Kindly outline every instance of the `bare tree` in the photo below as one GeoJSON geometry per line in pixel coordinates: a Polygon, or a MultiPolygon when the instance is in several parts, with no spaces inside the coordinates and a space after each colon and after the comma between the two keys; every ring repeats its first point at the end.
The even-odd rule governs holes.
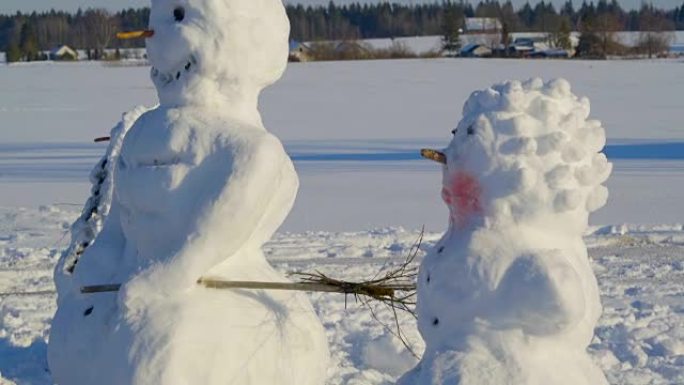
{"type": "Polygon", "coordinates": [[[622,23],[618,17],[611,13],[604,13],[597,15],[592,24],[592,28],[591,28],[598,38],[599,49],[602,55],[604,56],[620,54],[624,47],[618,40],[617,35],[618,32],[623,29],[622,23]]]}
{"type": "Polygon", "coordinates": [[[659,12],[654,9],[652,5],[644,5],[640,11],[639,20],[639,25],[640,33],[636,48],[642,54],[646,54],[650,58],[668,51],[674,38],[674,24],[659,12]]]}
{"type": "Polygon", "coordinates": [[[462,9],[457,6],[449,4],[445,10],[442,25],[442,49],[450,56],[454,56],[458,54],[461,48],[461,27],[463,24],[464,17],[462,9]]]}
{"type": "Polygon", "coordinates": [[[88,49],[94,49],[94,53],[91,58],[97,60],[104,56],[104,51],[112,40],[116,32],[116,28],[114,20],[107,10],[103,9],[93,9],[85,12],[84,18],[86,30],[91,34],[86,39],[88,49]]]}
{"type": "Polygon", "coordinates": [[[557,30],[551,34],[551,39],[554,47],[563,49],[568,51],[572,49],[571,35],[572,29],[570,20],[566,17],[562,17],[559,25],[557,30]]]}
{"type": "Polygon", "coordinates": [[[38,41],[40,42],[41,48],[45,49],[54,48],[59,45],[67,43],[68,39],[69,24],[65,15],[50,14],[41,18],[36,21],[36,29],[38,41]]]}
{"type": "Polygon", "coordinates": [[[500,43],[504,48],[504,52],[507,54],[511,41],[510,33],[519,29],[519,21],[518,16],[515,11],[511,2],[509,0],[499,8],[498,12],[498,16],[501,23],[501,34],[500,43]]]}

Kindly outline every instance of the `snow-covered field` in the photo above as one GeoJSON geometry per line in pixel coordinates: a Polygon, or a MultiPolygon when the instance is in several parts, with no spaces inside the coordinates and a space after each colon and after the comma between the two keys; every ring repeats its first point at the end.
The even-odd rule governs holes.
{"type": "MultiPolygon", "coordinates": [[[[684,384],[684,229],[679,225],[654,227],[634,226],[617,226],[597,228],[586,237],[601,290],[604,310],[591,351],[613,384],[684,384]]],[[[387,384],[415,364],[415,360],[395,338],[373,319],[368,310],[350,298],[328,294],[313,294],[311,299],[327,330],[333,356],[329,384],[353,384],[362,385],[387,384]]],[[[395,228],[342,233],[324,232],[282,233],[266,246],[268,258],[280,271],[314,270],[345,279],[357,279],[372,276],[374,271],[389,263],[401,263],[419,236],[419,231],[395,228]]],[[[78,212],[70,208],[52,205],[33,209],[0,209],[0,292],[53,291],[52,269],[62,247],[68,242],[67,228],[78,212]]],[[[55,309],[54,294],[0,297],[0,373],[17,384],[32,385],[50,384],[46,360],[46,340],[50,319],[55,309]]],[[[423,348],[411,316],[401,315],[402,328],[417,352],[423,348]]],[[[435,233],[426,234],[423,249],[430,247],[440,236],[435,233]]],[[[390,312],[382,309],[379,313],[386,323],[391,324],[390,312]]]]}
{"type": "MultiPolygon", "coordinates": [[[[596,230],[586,237],[599,280],[605,310],[591,351],[614,384],[684,384],[684,208],[680,198],[684,180],[684,133],[682,91],[684,87],[684,61],[616,61],[410,60],[382,62],[312,63],[291,65],[283,80],[265,92],[261,102],[265,125],[283,139],[299,171],[302,184],[297,204],[281,233],[266,248],[271,261],[282,271],[317,269],[342,278],[359,279],[389,261],[402,261],[423,224],[427,226],[426,249],[446,226],[447,212],[439,198],[441,174],[434,164],[418,159],[418,148],[446,146],[460,114],[461,107],[470,92],[504,79],[566,77],[573,85],[575,93],[592,99],[592,116],[602,120],[610,141],[606,151],[616,168],[608,185],[612,195],[607,206],[591,218],[596,230]]],[[[52,290],[51,272],[59,252],[68,243],[67,229],[88,192],[87,174],[105,147],[89,143],[92,138],[105,135],[123,112],[138,104],[152,105],[156,98],[145,67],[107,67],[91,64],[0,66],[0,293],[52,290]]],[[[416,362],[363,308],[342,297],[316,294],[311,297],[328,331],[334,356],[330,384],[387,384],[416,362]]],[[[0,374],[18,384],[50,384],[45,359],[47,329],[54,309],[54,295],[47,293],[34,296],[0,296],[0,374]]],[[[422,348],[412,318],[402,318],[404,329],[419,352],[422,348]]]]}
{"type": "MultiPolygon", "coordinates": [[[[438,197],[440,176],[435,165],[419,159],[418,149],[427,146],[447,146],[451,130],[459,120],[461,107],[471,92],[504,79],[526,79],[533,76],[568,78],[578,95],[586,95],[592,100],[592,116],[602,120],[609,140],[608,154],[616,167],[608,186],[613,194],[607,206],[591,218],[594,224],[638,223],[643,224],[678,223],[684,215],[679,192],[683,188],[684,142],[681,93],[684,88],[684,61],[559,61],[467,60],[422,60],[292,64],[282,81],[267,90],[261,100],[265,125],[283,140],[298,169],[302,184],[298,201],[283,229],[291,231],[316,230],[351,231],[373,227],[398,226],[417,228],[424,224],[431,232],[444,229],[444,209],[438,197]]],[[[145,67],[103,67],[95,64],[0,66],[0,206],[31,206],[56,203],[80,204],[88,193],[86,175],[105,146],[92,144],[91,139],[106,134],[123,112],[138,104],[152,105],[157,98],[145,67]]]]}

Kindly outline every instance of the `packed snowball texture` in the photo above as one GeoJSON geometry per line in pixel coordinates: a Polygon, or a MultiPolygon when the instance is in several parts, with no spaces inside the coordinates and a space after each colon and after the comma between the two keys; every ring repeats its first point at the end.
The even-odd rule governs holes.
{"type": "Polygon", "coordinates": [[[73,228],[76,249],[64,255],[54,275],[58,285],[58,309],[51,326],[48,360],[54,382],[59,385],[134,385],[241,384],[320,385],[326,381],[329,357],[325,331],[304,293],[251,290],[214,290],[196,284],[200,278],[246,281],[285,282],[285,278],[267,263],[261,249],[290,213],[298,188],[298,176],[280,141],[265,130],[256,105],[260,91],[280,77],[287,63],[289,25],[281,0],[154,0],[151,7],[150,28],[154,33],[147,41],[153,81],[158,91],[160,106],[130,113],[113,133],[110,155],[95,174],[96,197],[85,205],[85,214],[73,228]],[[82,286],[122,284],[120,291],[84,295],[82,286]]]}
{"type": "Polygon", "coordinates": [[[538,78],[523,82],[506,82],[472,94],[465,104],[462,117],[444,154],[442,197],[449,209],[449,229],[422,262],[418,282],[418,326],[426,344],[424,356],[418,365],[399,380],[400,385],[452,384],[467,385],[607,385],[606,378],[586,353],[601,311],[599,294],[582,236],[587,227],[589,214],[605,204],[609,193],[603,185],[611,171],[611,165],[601,151],[605,144],[605,133],[599,121],[589,119],[590,107],[588,99],[575,97],[568,82],[560,78],[546,83],[538,78]]]}

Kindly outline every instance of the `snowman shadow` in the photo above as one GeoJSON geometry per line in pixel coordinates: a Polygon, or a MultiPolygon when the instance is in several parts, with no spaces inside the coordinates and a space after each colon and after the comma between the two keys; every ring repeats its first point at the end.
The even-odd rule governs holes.
{"type": "Polygon", "coordinates": [[[47,360],[47,345],[45,341],[41,339],[34,340],[32,344],[28,347],[14,346],[6,339],[0,339],[0,378],[9,379],[19,384],[30,385],[34,385],[51,383],[47,360]]]}

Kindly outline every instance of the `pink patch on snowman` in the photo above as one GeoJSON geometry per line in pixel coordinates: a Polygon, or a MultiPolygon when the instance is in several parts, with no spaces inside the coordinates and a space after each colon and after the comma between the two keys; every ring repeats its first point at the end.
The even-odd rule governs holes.
{"type": "Polygon", "coordinates": [[[482,212],[480,200],[482,191],[480,185],[475,177],[463,171],[456,171],[448,177],[441,193],[442,198],[449,208],[451,213],[450,218],[451,222],[461,227],[465,226],[471,217],[482,212]]]}

